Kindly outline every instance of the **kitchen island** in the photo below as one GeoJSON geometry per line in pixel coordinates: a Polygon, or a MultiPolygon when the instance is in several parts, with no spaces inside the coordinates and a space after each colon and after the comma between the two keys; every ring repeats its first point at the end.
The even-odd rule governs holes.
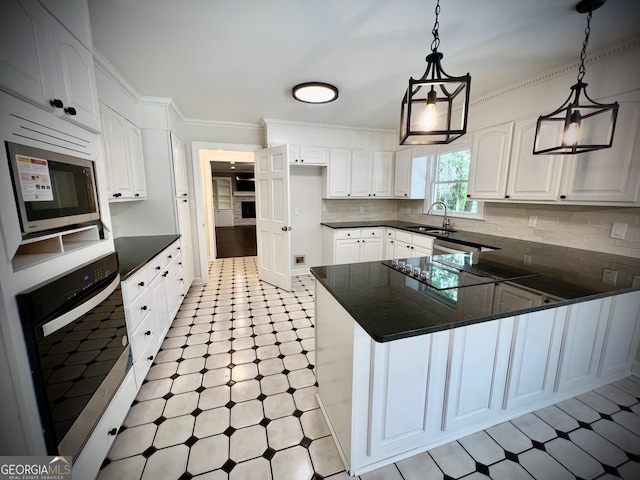
{"type": "Polygon", "coordinates": [[[449,442],[523,414],[550,405],[630,375],[640,340],[638,323],[640,259],[630,258],[513,240],[510,247],[498,251],[403,259],[413,270],[406,272],[391,261],[312,267],[316,282],[316,369],[320,404],[348,473],[358,475],[449,442]],[[530,251],[540,248],[556,261],[523,265],[521,250],[530,251]]]}

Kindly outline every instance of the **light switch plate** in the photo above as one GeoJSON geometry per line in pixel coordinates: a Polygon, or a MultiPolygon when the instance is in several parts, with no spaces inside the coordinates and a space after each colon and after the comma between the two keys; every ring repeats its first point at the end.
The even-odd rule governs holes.
{"type": "Polygon", "coordinates": [[[627,231],[628,224],[624,223],[617,222],[612,224],[611,232],[610,234],[610,238],[617,239],[624,239],[627,231]]]}
{"type": "Polygon", "coordinates": [[[531,227],[536,227],[537,223],[537,216],[531,216],[529,217],[528,226],[531,227]]]}

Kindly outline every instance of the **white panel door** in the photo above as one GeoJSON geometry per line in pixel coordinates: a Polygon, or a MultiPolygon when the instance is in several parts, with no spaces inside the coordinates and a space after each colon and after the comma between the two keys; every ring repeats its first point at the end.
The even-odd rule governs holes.
{"type": "Polygon", "coordinates": [[[394,197],[409,197],[410,191],[410,176],[411,170],[412,152],[411,148],[399,150],[395,153],[394,182],[393,193],[394,197]]]}
{"type": "Polygon", "coordinates": [[[369,238],[360,240],[360,260],[366,262],[376,261],[383,260],[384,254],[384,244],[382,238],[369,238]]]}
{"type": "Polygon", "coordinates": [[[548,155],[533,155],[533,147],[537,122],[537,117],[516,122],[514,127],[513,144],[509,169],[506,197],[515,200],[544,200],[555,201],[558,197],[562,168],[562,156],[548,155]]]}
{"type": "Polygon", "coordinates": [[[51,48],[47,33],[47,14],[40,4],[35,0],[3,0],[0,4],[0,18],[4,19],[0,34],[0,84],[4,88],[44,107],[51,111],[50,100],[54,100],[54,77],[51,48]]]}
{"type": "Polygon", "coordinates": [[[255,151],[256,205],[256,222],[258,269],[259,278],[287,291],[291,291],[290,255],[291,245],[289,211],[290,213],[288,147],[285,145],[255,151]]]}
{"type": "Polygon", "coordinates": [[[492,127],[475,132],[471,154],[468,192],[471,198],[484,199],[505,199],[505,194],[513,124],[509,123],[492,127]]]}
{"type": "Polygon", "coordinates": [[[372,191],[373,197],[393,197],[393,179],[394,161],[393,152],[383,151],[377,151],[373,153],[373,170],[372,191]]]}
{"type": "Polygon", "coordinates": [[[361,150],[352,150],[351,167],[351,196],[356,197],[368,197],[372,196],[373,162],[373,152],[361,150]]]}
{"type": "Polygon", "coordinates": [[[327,168],[328,184],[328,197],[347,197],[351,196],[351,176],[352,172],[351,163],[351,150],[345,149],[330,149],[329,163],[327,168]]]}

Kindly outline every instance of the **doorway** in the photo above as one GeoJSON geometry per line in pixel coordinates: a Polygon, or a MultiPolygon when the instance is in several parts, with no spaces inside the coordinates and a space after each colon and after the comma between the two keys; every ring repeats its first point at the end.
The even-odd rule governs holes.
{"type": "Polygon", "coordinates": [[[255,219],[247,215],[247,207],[242,204],[255,201],[255,193],[252,189],[254,151],[263,148],[259,145],[239,144],[227,144],[207,142],[192,142],[192,157],[197,160],[193,165],[198,167],[199,179],[194,177],[196,189],[201,191],[196,193],[203,201],[196,201],[196,215],[198,219],[198,243],[200,252],[199,259],[201,272],[207,272],[209,263],[217,258],[256,255],[255,242],[255,219]]]}

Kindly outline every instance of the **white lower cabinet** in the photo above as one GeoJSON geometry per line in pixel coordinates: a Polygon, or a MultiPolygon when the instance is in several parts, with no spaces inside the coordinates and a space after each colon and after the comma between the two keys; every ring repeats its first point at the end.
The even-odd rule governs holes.
{"type": "Polygon", "coordinates": [[[137,272],[123,282],[123,297],[128,330],[131,343],[133,364],[137,388],[140,387],[161,345],[190,285],[190,281],[185,282],[181,240],[177,240],[153,258],[137,272]]]}
{"type": "Polygon", "coordinates": [[[73,462],[73,477],[79,479],[93,479],[97,477],[103,459],[109,451],[136,395],[137,391],[134,373],[131,369],[120,385],[117,392],[109,404],[84,447],[79,455],[73,462]]]}
{"type": "Polygon", "coordinates": [[[384,228],[365,228],[361,229],[337,229],[332,231],[327,240],[330,244],[327,249],[328,263],[335,264],[353,263],[375,261],[384,259],[384,228]]]}
{"type": "Polygon", "coordinates": [[[350,475],[359,475],[485,429],[514,417],[554,404],[629,375],[640,339],[640,291],[488,321],[439,332],[382,343],[375,342],[320,283],[316,281],[316,371],[319,387],[318,395],[321,408],[350,475]]]}
{"type": "Polygon", "coordinates": [[[406,258],[430,256],[433,255],[433,246],[435,238],[427,235],[419,234],[412,234],[412,233],[400,230],[396,230],[395,235],[395,241],[394,254],[393,258],[406,258]]]}

